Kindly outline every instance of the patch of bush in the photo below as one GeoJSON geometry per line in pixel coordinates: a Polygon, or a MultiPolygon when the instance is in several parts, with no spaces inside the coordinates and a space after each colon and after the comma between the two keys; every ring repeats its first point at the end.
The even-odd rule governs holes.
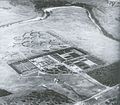
{"type": "Polygon", "coordinates": [[[0,97],[6,96],[11,94],[13,94],[5,90],[1,89],[0,90],[0,97]]]}
{"type": "Polygon", "coordinates": [[[98,69],[88,72],[88,76],[89,75],[101,83],[108,86],[113,86],[120,83],[120,62],[117,62],[112,64],[98,69]]]}

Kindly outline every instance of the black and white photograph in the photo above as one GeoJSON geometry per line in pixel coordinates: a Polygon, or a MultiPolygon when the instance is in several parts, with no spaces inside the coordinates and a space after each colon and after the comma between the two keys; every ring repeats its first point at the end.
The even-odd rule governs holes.
{"type": "Polygon", "coordinates": [[[0,105],[120,105],[120,0],[0,0],[0,105]]]}

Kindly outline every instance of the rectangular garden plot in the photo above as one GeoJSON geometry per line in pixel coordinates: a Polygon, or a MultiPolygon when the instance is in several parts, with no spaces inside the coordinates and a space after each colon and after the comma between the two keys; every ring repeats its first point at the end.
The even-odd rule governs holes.
{"type": "Polygon", "coordinates": [[[82,50],[70,47],[68,48],[59,50],[51,52],[47,54],[41,55],[34,57],[33,57],[29,59],[25,59],[21,61],[19,61],[12,63],[8,64],[19,74],[24,75],[28,75],[33,73],[39,75],[39,73],[48,74],[57,74],[61,73],[62,74],[66,74],[75,72],[79,73],[81,71],[86,71],[87,73],[87,70],[92,69],[99,66],[100,64],[100,62],[98,63],[94,60],[92,58],[89,54],[82,50]]]}

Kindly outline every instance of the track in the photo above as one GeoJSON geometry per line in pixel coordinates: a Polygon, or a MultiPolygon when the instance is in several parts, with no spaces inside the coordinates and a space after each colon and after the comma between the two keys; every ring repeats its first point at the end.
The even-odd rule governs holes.
{"type": "MultiPolygon", "coordinates": [[[[75,3],[77,4],[73,4],[69,5],[70,8],[72,6],[76,7],[74,6],[79,7],[81,7],[85,9],[87,14],[88,14],[88,17],[90,20],[100,31],[101,33],[102,31],[103,35],[113,40],[120,42],[120,40],[114,37],[115,36],[111,34],[104,29],[98,20],[95,16],[93,10],[93,8],[97,8],[95,7],[87,4],[81,3],[75,3]]],[[[8,27],[12,25],[26,23],[37,21],[43,20],[48,18],[48,17],[52,15],[50,14],[54,11],[53,10],[61,8],[66,8],[67,7],[69,6],[62,6],[60,7],[55,7],[47,8],[41,11],[43,12],[42,16],[38,16],[27,20],[23,20],[11,23],[5,24],[6,25],[1,25],[0,28],[8,27]]]]}

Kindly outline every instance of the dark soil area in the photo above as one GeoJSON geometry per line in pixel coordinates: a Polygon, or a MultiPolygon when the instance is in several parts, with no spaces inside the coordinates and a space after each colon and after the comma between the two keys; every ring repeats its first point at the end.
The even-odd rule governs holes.
{"type": "Polygon", "coordinates": [[[51,7],[61,6],[65,6],[67,4],[71,4],[67,1],[63,0],[49,0],[51,1],[47,0],[32,0],[33,4],[35,4],[35,8],[39,10],[40,8],[51,7]]]}
{"type": "Polygon", "coordinates": [[[88,72],[88,76],[89,75],[94,78],[101,83],[108,86],[113,86],[120,83],[120,61],[112,64],[98,69],[88,72]]]}
{"type": "Polygon", "coordinates": [[[13,94],[5,90],[1,89],[0,90],[0,97],[6,96],[11,94],[13,94]]]}
{"type": "Polygon", "coordinates": [[[27,104],[32,105],[44,105],[42,104],[47,105],[66,105],[66,103],[71,104],[74,102],[74,101],[63,95],[52,90],[46,89],[47,90],[37,91],[33,91],[30,93],[29,94],[18,97],[15,97],[11,99],[7,100],[8,104],[9,105],[14,105],[12,104],[19,105],[23,104],[25,105],[29,105],[27,104]]]}

